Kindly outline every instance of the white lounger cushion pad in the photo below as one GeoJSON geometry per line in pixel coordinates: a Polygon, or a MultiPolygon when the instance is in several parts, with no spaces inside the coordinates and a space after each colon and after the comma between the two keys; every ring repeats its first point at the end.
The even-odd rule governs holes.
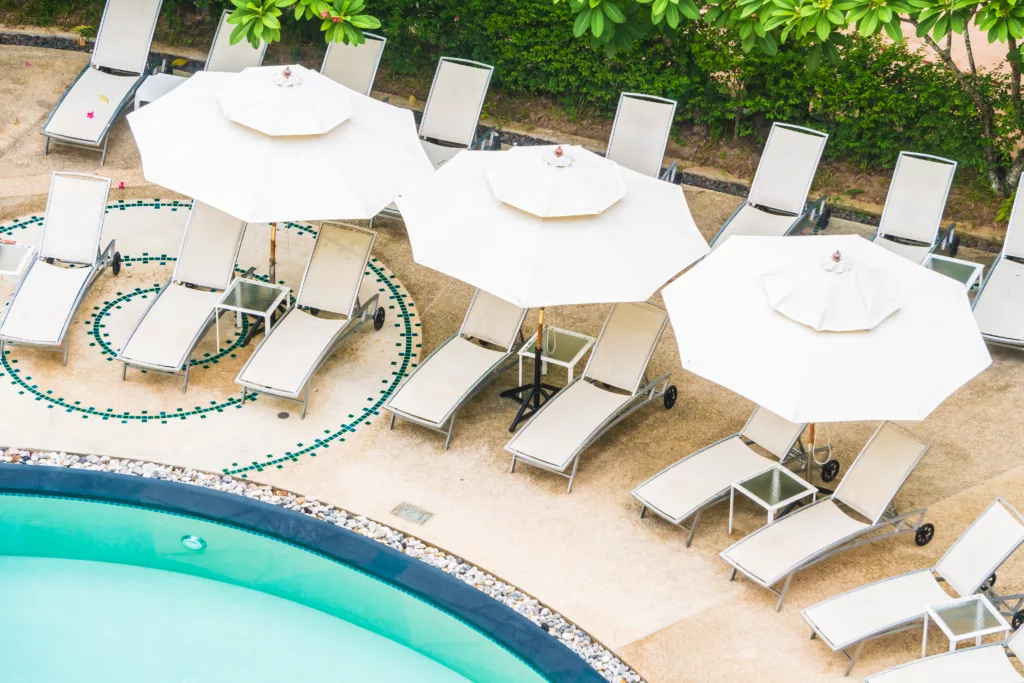
{"type": "Polygon", "coordinates": [[[517,454],[558,471],[564,472],[568,468],[577,452],[591,434],[632,397],[602,389],[580,378],[555,395],[543,408],[509,443],[507,448],[517,454]]]}
{"type": "Polygon", "coordinates": [[[192,351],[196,338],[202,330],[223,293],[188,288],[180,284],[171,284],[160,293],[156,301],[140,321],[120,355],[119,359],[165,368],[169,371],[180,371],[192,351]]]}
{"type": "Polygon", "coordinates": [[[762,211],[746,203],[727,225],[715,241],[714,246],[719,246],[729,237],[733,235],[784,236],[791,226],[797,220],[797,216],[780,215],[762,211]]]}
{"type": "Polygon", "coordinates": [[[748,477],[770,466],[773,461],[758,454],[743,442],[740,436],[734,436],[686,457],[633,491],[633,495],[646,505],[655,509],[677,523],[689,517],[707,503],[729,490],[732,482],[748,477]]]}
{"type": "Polygon", "coordinates": [[[982,333],[1010,340],[1024,341],[1024,264],[1000,257],[975,307],[974,314],[982,333]]]}
{"type": "Polygon", "coordinates": [[[491,371],[494,366],[507,356],[505,352],[485,348],[457,335],[450,340],[413,373],[389,402],[387,407],[439,426],[458,404],[462,396],[491,371]]]}
{"type": "Polygon", "coordinates": [[[141,77],[133,75],[121,76],[106,73],[94,68],[88,68],[74,84],[55,112],[43,133],[67,137],[98,145],[108,123],[117,115],[122,101],[141,77]],[[89,112],[93,112],[93,119],[88,116],[89,112]],[[109,101],[104,102],[101,95],[109,101]]]}
{"type": "Polygon", "coordinates": [[[65,268],[36,261],[31,267],[15,299],[11,302],[9,311],[0,331],[1,336],[42,344],[58,344],[74,310],[79,294],[93,272],[93,268],[65,268]]]}
{"type": "Polygon", "coordinates": [[[873,242],[878,245],[915,263],[923,263],[931,248],[930,246],[914,245],[903,244],[883,237],[879,235],[874,238],[873,242]]]}
{"type": "Polygon", "coordinates": [[[945,602],[953,599],[942,588],[930,570],[926,569],[862,586],[825,600],[804,610],[803,616],[833,650],[843,649],[864,639],[898,626],[922,619],[928,606],[945,602]]]}
{"type": "Polygon", "coordinates": [[[816,504],[798,510],[771,525],[758,530],[722,552],[722,557],[766,586],[771,586],[785,576],[790,570],[834,544],[867,529],[869,525],[855,520],[841,510],[830,498],[816,504]]]}
{"type": "Polygon", "coordinates": [[[994,644],[986,646],[970,648],[931,657],[894,668],[866,678],[864,683],[1020,683],[1024,680],[1009,661],[1001,645],[994,644]]]}
{"type": "Polygon", "coordinates": [[[302,389],[305,377],[312,373],[313,366],[343,328],[349,324],[351,319],[340,318],[334,319],[318,318],[300,309],[293,309],[272,330],[269,336],[262,342],[238,377],[239,382],[268,388],[280,393],[297,397],[302,389]]]}

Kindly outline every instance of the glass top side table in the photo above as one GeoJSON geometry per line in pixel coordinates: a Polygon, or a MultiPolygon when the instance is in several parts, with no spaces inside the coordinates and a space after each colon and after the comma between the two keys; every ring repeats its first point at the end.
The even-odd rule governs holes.
{"type": "Polygon", "coordinates": [[[730,511],[728,532],[732,534],[735,493],[738,491],[765,509],[768,514],[768,524],[773,523],[777,511],[809,496],[815,501],[818,491],[817,487],[807,482],[779,464],[775,464],[745,479],[733,483],[730,489],[730,511]]]}
{"type": "MultiPolygon", "coordinates": [[[[547,326],[544,330],[545,343],[542,353],[542,373],[546,375],[548,362],[567,369],[569,382],[573,381],[575,368],[579,361],[594,344],[595,338],[575,332],[547,326]],[[548,349],[553,346],[552,350],[549,354],[548,349]]],[[[519,386],[523,385],[523,359],[534,357],[537,336],[535,332],[520,349],[518,353],[519,363],[519,386]]]]}
{"type": "Polygon", "coordinates": [[[16,281],[24,273],[35,251],[35,247],[30,245],[18,244],[5,244],[0,241],[0,277],[7,276],[13,277],[16,281]]]}
{"type": "MultiPolygon", "coordinates": [[[[239,278],[234,280],[222,296],[216,307],[217,310],[223,310],[232,311],[240,315],[251,315],[260,317],[264,319],[264,334],[268,336],[272,328],[272,315],[291,292],[288,287],[244,278],[239,278]]],[[[217,332],[216,336],[218,348],[220,347],[219,336],[219,325],[215,325],[217,332]]]]}
{"type": "Polygon", "coordinates": [[[964,284],[968,291],[982,280],[984,267],[980,264],[937,254],[929,254],[922,264],[924,267],[947,276],[964,284]]]}
{"type": "Polygon", "coordinates": [[[1008,633],[1011,629],[1008,623],[986,597],[978,594],[927,607],[922,640],[922,657],[926,656],[929,620],[934,622],[949,640],[949,652],[954,651],[960,641],[974,638],[976,646],[981,645],[983,636],[1000,633],[1008,633]]]}

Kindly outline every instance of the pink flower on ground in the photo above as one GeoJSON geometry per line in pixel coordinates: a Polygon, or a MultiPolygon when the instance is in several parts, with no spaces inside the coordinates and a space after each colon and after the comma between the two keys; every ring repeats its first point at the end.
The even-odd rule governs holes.
{"type": "Polygon", "coordinates": [[[457,14],[454,18],[454,21],[457,22],[460,20],[460,16],[458,15],[457,14]]]}
{"type": "Polygon", "coordinates": [[[25,62],[25,66],[27,67],[31,67],[31,63],[29,62],[25,62]]]}
{"type": "Polygon", "coordinates": [[[122,180],[119,184],[118,189],[122,190],[125,189],[125,184],[122,180]]]}
{"type": "Polygon", "coordinates": [[[93,119],[94,117],[94,112],[89,111],[86,115],[88,119],[93,119]]]}

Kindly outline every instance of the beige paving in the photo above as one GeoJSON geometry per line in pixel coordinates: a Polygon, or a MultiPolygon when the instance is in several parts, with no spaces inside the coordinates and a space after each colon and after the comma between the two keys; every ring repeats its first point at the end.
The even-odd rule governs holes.
{"type": "MultiPolygon", "coordinates": [[[[655,405],[636,413],[585,454],[572,495],[565,494],[565,480],[523,465],[510,475],[504,445],[515,406],[497,394],[515,382],[514,371],[501,378],[460,414],[451,450],[444,452],[440,435],[403,422],[390,432],[379,417],[355,437],[288,464],[252,474],[251,478],[300,491],[379,519],[472,560],[541,598],[617,651],[652,683],[722,681],[838,681],[843,659],[810,639],[798,610],[832,593],[887,575],[931,564],[980,510],[998,494],[1024,509],[1024,412],[1024,355],[994,349],[994,366],[956,394],[924,422],[906,425],[933,447],[896,501],[905,509],[926,506],[938,528],[934,543],[922,550],[905,537],[866,547],[800,574],[781,613],[775,614],[773,596],[745,581],[730,582],[719,552],[738,536],[764,522],[761,510],[740,503],[734,537],[725,534],[726,509],[719,507],[706,516],[691,548],[685,548],[683,532],[656,519],[640,519],[629,489],[669,463],[741,427],[753,406],[730,392],[680,370],[671,329],[652,358],[651,372],[673,371],[680,401],[670,413],[655,405]],[[425,526],[415,526],[389,514],[399,502],[412,503],[436,514],[425,526]]],[[[104,422],[47,408],[31,396],[9,392],[0,378],[0,444],[130,455],[218,470],[277,450],[258,441],[297,442],[343,421],[351,403],[336,386],[387,381],[388,365],[366,370],[366,358],[385,350],[367,341],[354,358],[339,356],[327,371],[307,421],[276,419],[277,412],[295,407],[264,399],[246,408],[178,424],[104,422]]],[[[20,103],[19,88],[0,90],[0,125],[6,132],[14,119],[35,111],[34,130],[0,139],[0,221],[42,210],[49,172],[54,169],[97,170],[98,155],[66,149],[44,158],[38,128],[45,112],[80,66],[84,56],[0,47],[0,84],[15,69],[44,63],[49,71],[26,82],[38,104],[20,103]]],[[[401,223],[381,221],[375,255],[415,304],[423,355],[456,330],[472,293],[470,287],[415,265],[401,223]]],[[[66,370],[55,357],[15,350],[36,369],[37,384],[87,389],[132,407],[173,405],[181,396],[175,382],[149,377],[120,386],[119,373],[79,332],[66,370]]],[[[167,193],[144,185],[133,144],[122,120],[116,128],[104,174],[129,180],[113,198],[167,198],[167,193]]],[[[178,217],[132,223],[127,212],[112,219],[111,229],[132,253],[170,249],[181,227],[178,217]]],[[[872,644],[854,673],[862,676],[914,657],[919,641],[913,633],[872,644]]],[[[739,203],[736,198],[685,188],[692,214],[709,237],[739,203]]],[[[854,423],[823,427],[845,469],[876,425],[854,423]]],[[[548,323],[592,334],[598,331],[608,306],[549,308],[548,323]]],[[[200,374],[189,395],[217,398],[235,393],[230,362],[200,374]]],[[[124,286],[162,282],[172,266],[146,263],[124,286]]],[[[1024,592],[1024,574],[1017,558],[1000,573],[1000,587],[1024,592]]],[[[285,255],[285,278],[292,282],[304,254],[299,237],[285,255]]],[[[264,237],[256,229],[245,252],[258,266],[264,237]]],[[[95,302],[128,290],[105,282],[95,302]]],[[[830,230],[855,230],[856,226],[836,222],[830,230]]],[[[982,260],[992,255],[964,253],[982,260]]]]}

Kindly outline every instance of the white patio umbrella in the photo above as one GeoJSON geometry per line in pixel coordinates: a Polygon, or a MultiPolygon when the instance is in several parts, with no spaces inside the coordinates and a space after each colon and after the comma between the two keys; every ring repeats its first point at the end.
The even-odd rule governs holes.
{"type": "Polygon", "coordinates": [[[250,68],[238,74],[199,72],[168,94],[127,117],[139,148],[146,180],[191,197],[248,222],[271,223],[271,271],[276,222],[286,220],[370,219],[388,205],[402,188],[434,171],[418,140],[412,112],[366,97],[301,66],[250,68]]]}
{"type": "Polygon", "coordinates": [[[676,333],[683,368],[738,393],[792,422],[812,424],[819,422],[924,419],[951,394],[992,363],[975,321],[963,284],[911,262],[856,235],[784,237],[734,236],[662,292],[676,333]]]}
{"type": "Polygon", "coordinates": [[[445,273],[524,308],[540,307],[533,383],[505,393],[525,396],[517,424],[531,398],[535,409],[553,388],[540,384],[540,360],[545,306],[645,301],[667,281],[710,251],[695,225],[680,187],[621,167],[580,147],[568,147],[558,156],[554,146],[515,148],[506,152],[466,151],[458,154],[432,176],[402,192],[396,200],[403,216],[417,263],[445,273]]]}

